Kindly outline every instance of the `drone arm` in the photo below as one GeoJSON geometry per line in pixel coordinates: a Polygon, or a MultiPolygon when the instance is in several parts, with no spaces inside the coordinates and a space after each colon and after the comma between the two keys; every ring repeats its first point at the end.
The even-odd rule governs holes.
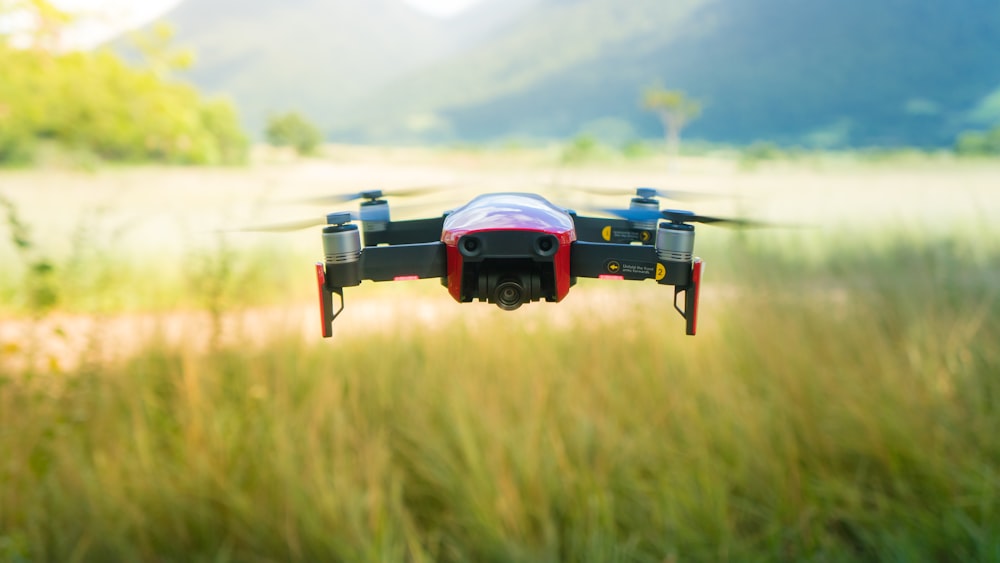
{"type": "Polygon", "coordinates": [[[407,279],[440,278],[447,275],[446,245],[440,242],[426,242],[415,244],[403,244],[392,246],[365,247],[361,253],[361,278],[374,281],[387,281],[407,279]]]}
{"type": "Polygon", "coordinates": [[[332,333],[332,324],[335,319],[344,309],[344,287],[359,285],[362,280],[383,281],[443,277],[447,275],[446,246],[439,242],[391,246],[369,247],[362,249],[358,262],[326,263],[320,262],[316,263],[316,272],[323,337],[330,337],[332,333]],[[334,310],[334,295],[338,295],[339,301],[338,309],[334,310]]]}
{"type": "Polygon", "coordinates": [[[686,334],[695,335],[697,328],[698,308],[703,262],[697,258],[690,262],[665,262],[660,260],[653,246],[643,245],[627,245],[608,243],[595,243],[578,241],[573,244],[571,251],[571,276],[578,277],[630,280],[654,279],[660,284],[674,286],[674,307],[686,322],[686,334]],[[680,293],[684,294],[684,310],[680,309],[677,303],[680,293]]]}
{"type": "Polygon", "coordinates": [[[382,244],[395,245],[405,245],[434,242],[440,240],[443,228],[444,216],[435,218],[401,221],[389,221],[384,224],[384,230],[372,230],[368,228],[364,228],[364,239],[366,247],[374,247],[382,244]]]}
{"type": "Polygon", "coordinates": [[[639,280],[655,278],[657,269],[657,257],[653,247],[645,245],[630,245],[611,243],[601,243],[578,241],[571,246],[571,276],[576,277],[639,280]]]}
{"type": "Polygon", "coordinates": [[[636,229],[630,221],[622,219],[611,219],[573,215],[575,229],[578,241],[593,242],[608,242],[621,245],[639,241],[644,244],[653,244],[655,231],[636,229]]]}

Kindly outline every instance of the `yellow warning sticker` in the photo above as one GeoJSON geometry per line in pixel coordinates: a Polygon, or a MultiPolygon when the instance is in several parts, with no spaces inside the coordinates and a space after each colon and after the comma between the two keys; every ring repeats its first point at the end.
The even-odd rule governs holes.
{"type": "Polygon", "coordinates": [[[607,226],[602,229],[601,235],[602,233],[602,238],[606,241],[610,241],[611,239],[611,230],[612,230],[611,226],[607,226]]]}
{"type": "Polygon", "coordinates": [[[658,281],[662,280],[666,275],[666,270],[665,266],[661,263],[657,263],[656,266],[655,276],[655,280],[658,281]]]}

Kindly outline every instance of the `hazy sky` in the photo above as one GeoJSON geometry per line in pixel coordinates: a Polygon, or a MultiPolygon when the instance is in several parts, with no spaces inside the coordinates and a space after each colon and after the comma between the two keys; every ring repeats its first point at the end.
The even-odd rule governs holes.
{"type": "Polygon", "coordinates": [[[434,15],[445,17],[456,13],[482,0],[404,0],[408,3],[424,11],[434,15]]]}
{"type": "MultiPolygon", "coordinates": [[[[182,1],[196,3],[200,0],[52,0],[55,5],[68,11],[88,13],[99,17],[95,21],[76,30],[67,40],[76,47],[85,47],[99,43],[113,36],[118,32],[135,27],[154,19],[182,1]]],[[[482,0],[403,0],[418,9],[439,17],[448,17],[482,0]]]]}
{"type": "MultiPolygon", "coordinates": [[[[98,10],[104,13],[111,14],[116,13],[126,20],[134,18],[152,18],[164,12],[182,0],[53,0],[55,4],[65,9],[76,10],[98,10]]],[[[452,15],[481,0],[403,0],[421,10],[434,15],[444,17],[452,15]]],[[[199,0],[185,0],[194,3],[199,0]]]]}

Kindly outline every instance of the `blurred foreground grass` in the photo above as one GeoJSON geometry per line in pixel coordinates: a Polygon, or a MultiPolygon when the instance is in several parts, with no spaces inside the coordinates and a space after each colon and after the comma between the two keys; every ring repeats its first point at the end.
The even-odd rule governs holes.
{"type": "MultiPolygon", "coordinates": [[[[342,332],[331,342],[273,330],[259,347],[225,342],[204,351],[153,339],[139,353],[117,362],[90,362],[61,375],[38,367],[4,374],[0,386],[0,560],[308,561],[333,560],[609,561],[752,560],[1000,560],[1000,250],[994,237],[962,233],[939,237],[881,234],[875,244],[804,235],[780,244],[739,235],[711,240],[701,335],[687,338],[664,293],[623,285],[608,315],[582,308],[568,323],[543,313],[566,307],[536,303],[488,322],[473,314],[426,326],[382,326],[342,332]]],[[[567,299],[586,302],[594,285],[580,284],[567,299]]],[[[340,324],[352,322],[351,301],[340,324]]]]}

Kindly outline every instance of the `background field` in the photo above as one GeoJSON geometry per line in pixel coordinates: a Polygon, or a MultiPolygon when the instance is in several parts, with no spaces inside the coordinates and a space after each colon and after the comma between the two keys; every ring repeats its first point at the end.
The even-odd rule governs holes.
{"type": "Polygon", "coordinates": [[[11,203],[0,258],[0,559],[19,560],[668,560],[1000,560],[1000,263],[998,163],[931,155],[815,154],[756,163],[724,153],[684,158],[669,169],[662,159],[595,158],[568,166],[560,149],[383,149],[334,146],[321,158],[300,161],[275,152],[256,154],[250,167],[188,169],[145,167],[0,171],[0,195],[11,203]],[[697,252],[708,262],[699,337],[686,337],[667,293],[653,284],[580,282],[561,305],[534,303],[510,314],[485,304],[458,305],[433,281],[363,286],[350,293],[331,340],[320,340],[311,265],[322,253],[315,230],[273,236],[231,231],[244,226],[321,215],[330,210],[286,203],[300,196],[427,184],[444,184],[441,194],[399,204],[397,217],[442,210],[485,191],[539,191],[568,206],[623,205],[625,198],[586,197],[570,185],[655,186],[706,192],[694,208],[705,213],[749,215],[790,225],[762,232],[700,228],[697,252]]]}

